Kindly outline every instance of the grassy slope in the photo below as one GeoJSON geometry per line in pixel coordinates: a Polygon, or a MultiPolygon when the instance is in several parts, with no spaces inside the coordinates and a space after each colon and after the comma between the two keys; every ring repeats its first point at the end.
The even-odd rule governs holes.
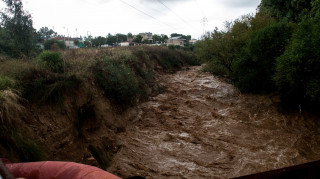
{"type": "Polygon", "coordinates": [[[16,59],[2,60],[0,67],[0,92],[1,130],[0,157],[7,157],[15,162],[20,161],[59,160],[81,162],[106,168],[112,160],[112,156],[121,146],[116,140],[117,133],[125,130],[125,126],[136,117],[137,113],[134,106],[138,101],[147,99],[149,95],[158,93],[163,89],[157,82],[157,73],[162,72],[173,71],[185,65],[194,65],[198,64],[191,52],[170,50],[165,47],[144,47],[96,49],[86,49],[65,51],[61,52],[65,65],[62,73],[52,72],[37,59],[29,60],[16,59]]]}

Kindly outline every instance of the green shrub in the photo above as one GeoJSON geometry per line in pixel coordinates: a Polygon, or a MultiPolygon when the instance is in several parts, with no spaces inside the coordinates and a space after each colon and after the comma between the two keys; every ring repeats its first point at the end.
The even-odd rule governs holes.
{"type": "Polygon", "coordinates": [[[237,86],[242,90],[248,92],[269,92],[275,90],[275,85],[273,80],[273,76],[275,71],[275,62],[277,57],[283,53],[292,33],[292,28],[285,23],[273,23],[261,29],[252,32],[242,53],[233,63],[233,68],[234,70],[233,75],[237,86]]]}
{"type": "Polygon", "coordinates": [[[5,90],[9,88],[14,88],[15,86],[15,81],[13,79],[6,76],[0,76],[0,90],[5,90]]]}
{"type": "Polygon", "coordinates": [[[64,62],[60,54],[61,53],[56,52],[44,51],[39,55],[40,62],[44,64],[45,67],[51,71],[56,73],[60,73],[64,71],[64,62]]]}
{"type": "Polygon", "coordinates": [[[187,51],[182,50],[178,51],[179,54],[181,59],[184,66],[187,65],[196,66],[201,65],[200,61],[197,58],[193,52],[189,51],[187,51]]]}
{"type": "Polygon", "coordinates": [[[210,72],[216,75],[220,75],[230,77],[233,71],[233,65],[232,67],[233,62],[240,54],[242,49],[245,45],[249,31],[249,27],[251,16],[244,16],[230,23],[227,23],[226,28],[228,28],[228,31],[220,31],[216,29],[211,33],[206,36],[202,41],[197,43],[195,50],[197,58],[203,60],[201,61],[207,63],[205,70],[210,72]]]}
{"type": "Polygon", "coordinates": [[[179,68],[183,65],[183,63],[181,59],[179,53],[178,55],[176,51],[161,50],[157,55],[158,58],[157,59],[160,65],[166,69],[179,68]]]}
{"type": "Polygon", "coordinates": [[[59,41],[54,39],[48,39],[50,40],[46,40],[44,43],[45,50],[51,50],[55,44],[61,49],[64,50],[62,49],[66,49],[66,46],[64,42],[63,41],[59,41]]]}
{"type": "Polygon", "coordinates": [[[117,105],[124,107],[134,104],[139,95],[142,91],[139,88],[139,83],[137,79],[136,75],[131,69],[127,67],[123,61],[120,61],[104,59],[96,65],[95,70],[95,78],[97,82],[104,91],[106,96],[113,100],[117,105]]]}
{"type": "Polygon", "coordinates": [[[215,61],[209,61],[207,62],[206,62],[202,68],[202,71],[205,72],[211,73],[211,74],[219,76],[229,76],[229,74],[230,72],[223,66],[215,61]]]}
{"type": "Polygon", "coordinates": [[[281,96],[282,102],[287,105],[295,105],[293,106],[301,105],[305,108],[319,110],[320,104],[320,50],[319,52],[320,44],[320,17],[304,19],[298,26],[294,34],[291,42],[284,53],[277,60],[275,80],[281,96]]]}

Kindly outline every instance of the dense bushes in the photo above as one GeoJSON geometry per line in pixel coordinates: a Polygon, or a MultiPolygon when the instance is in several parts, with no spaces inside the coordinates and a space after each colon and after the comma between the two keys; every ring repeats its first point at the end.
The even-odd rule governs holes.
{"type": "Polygon", "coordinates": [[[124,61],[119,61],[104,59],[98,65],[100,70],[96,71],[96,79],[99,84],[104,91],[106,95],[112,99],[118,104],[124,106],[134,104],[137,97],[142,91],[140,91],[139,84],[135,74],[132,70],[125,65],[124,61]]]}
{"type": "Polygon", "coordinates": [[[15,82],[14,79],[11,78],[6,76],[0,76],[0,90],[5,90],[9,88],[13,88],[15,86],[15,82]]]}
{"type": "Polygon", "coordinates": [[[233,63],[234,75],[235,84],[241,89],[248,92],[269,92],[275,90],[275,85],[273,80],[273,76],[275,71],[275,66],[276,58],[283,53],[292,33],[292,28],[288,26],[284,23],[274,23],[258,30],[252,32],[249,37],[245,46],[243,47],[241,55],[236,56],[233,63]]]}
{"type": "Polygon", "coordinates": [[[43,51],[39,56],[39,59],[40,61],[45,67],[46,68],[53,72],[59,72],[59,73],[63,72],[64,64],[63,60],[60,53],[56,52],[47,51],[43,51]]]}
{"type": "Polygon", "coordinates": [[[275,1],[263,0],[259,7],[259,12],[254,16],[243,17],[231,23],[226,23],[226,30],[222,31],[216,30],[206,36],[196,47],[196,55],[206,63],[204,70],[217,75],[221,75],[229,77],[237,87],[246,92],[262,93],[269,92],[279,92],[283,104],[297,108],[302,106],[303,109],[319,109],[320,105],[320,56],[319,52],[320,44],[319,32],[320,24],[320,5],[319,0],[305,1],[295,1],[281,0],[275,1]]]}
{"type": "Polygon", "coordinates": [[[242,18],[238,19],[231,23],[227,25],[234,28],[226,27],[231,29],[228,31],[220,31],[216,29],[211,33],[207,35],[203,41],[198,43],[196,47],[196,54],[198,58],[205,62],[208,62],[205,67],[205,71],[207,71],[216,75],[226,76],[231,77],[233,70],[232,64],[235,58],[241,53],[241,49],[244,45],[247,38],[248,34],[249,23],[251,18],[250,16],[243,16],[242,18]]]}
{"type": "Polygon", "coordinates": [[[104,90],[106,96],[121,107],[125,108],[136,103],[137,100],[146,96],[146,92],[147,88],[152,89],[155,87],[154,76],[154,69],[160,66],[165,70],[177,69],[185,65],[195,65],[199,64],[196,58],[189,52],[178,50],[170,50],[165,47],[133,47],[131,48],[122,48],[112,51],[108,51],[109,54],[95,64],[94,63],[93,69],[95,74],[95,78],[100,87],[104,90]]]}
{"type": "Polygon", "coordinates": [[[77,88],[81,83],[80,78],[72,72],[68,71],[63,72],[63,62],[59,53],[53,52],[49,52],[45,51],[35,60],[15,60],[11,59],[2,62],[0,66],[0,89],[9,89],[16,93],[18,92],[20,97],[24,98],[31,102],[54,102],[52,103],[62,102],[62,98],[64,93],[71,91],[77,88]]]}
{"type": "Polygon", "coordinates": [[[271,15],[279,20],[293,21],[296,22],[300,21],[303,17],[305,15],[310,11],[311,7],[311,2],[317,0],[296,0],[292,1],[288,0],[262,0],[260,6],[260,11],[271,13],[271,15]]]}
{"type": "MultiPolygon", "coordinates": [[[[143,99],[163,89],[156,81],[154,76],[155,70],[165,71],[179,69],[182,65],[199,64],[191,52],[179,50],[170,50],[165,47],[143,47],[117,48],[99,49],[88,49],[70,50],[62,52],[65,60],[65,67],[61,57],[62,55],[56,52],[43,51],[35,60],[25,60],[3,59],[0,64],[0,147],[1,155],[6,155],[12,159],[18,161],[34,161],[44,159],[45,153],[42,148],[37,145],[37,141],[29,137],[28,133],[33,134],[31,128],[25,124],[30,124],[29,117],[33,118],[32,114],[26,112],[32,103],[31,109],[38,105],[59,105],[63,111],[64,106],[63,99],[67,94],[73,94],[77,91],[80,84],[84,81],[85,84],[97,84],[104,92],[106,97],[119,106],[124,110],[131,105],[135,104],[138,100],[143,99]],[[16,130],[16,125],[20,125],[21,130],[16,130]],[[24,131],[28,134],[22,135],[24,131]]],[[[71,109],[75,111],[75,126],[79,136],[84,132],[82,127],[88,123],[90,124],[96,119],[94,107],[90,102],[80,107],[71,109]]],[[[105,157],[110,155],[104,151],[106,148],[96,146],[88,148],[97,160],[101,166],[107,166],[110,158],[105,157]]],[[[71,98],[72,106],[76,100],[71,98]]],[[[39,111],[46,113],[42,107],[39,111]]]]}
{"type": "Polygon", "coordinates": [[[305,18],[298,26],[294,34],[291,42],[286,49],[286,50],[277,60],[275,80],[279,89],[283,102],[292,105],[301,105],[310,107],[319,110],[320,102],[320,54],[319,50],[320,46],[320,21],[319,17],[305,18]]]}

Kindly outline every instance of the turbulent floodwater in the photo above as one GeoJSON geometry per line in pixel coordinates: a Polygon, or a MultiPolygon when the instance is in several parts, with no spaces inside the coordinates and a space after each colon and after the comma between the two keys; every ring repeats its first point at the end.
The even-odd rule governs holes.
{"type": "Polygon", "coordinates": [[[200,67],[193,67],[173,74],[161,76],[161,80],[168,88],[166,92],[150,99],[139,106],[140,111],[138,119],[123,132],[119,137],[122,147],[115,157],[113,163],[107,170],[122,177],[141,176],[148,178],[227,178],[245,175],[284,167],[320,159],[320,125],[318,120],[313,116],[293,114],[279,114],[276,105],[277,97],[242,94],[231,85],[224,82],[218,78],[206,73],[199,73],[200,67]]]}

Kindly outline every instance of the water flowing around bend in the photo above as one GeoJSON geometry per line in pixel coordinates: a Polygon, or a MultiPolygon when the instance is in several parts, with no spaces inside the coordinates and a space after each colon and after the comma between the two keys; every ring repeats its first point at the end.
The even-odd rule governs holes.
{"type": "Polygon", "coordinates": [[[162,80],[168,88],[166,92],[150,99],[149,101],[140,105],[140,115],[136,122],[127,128],[126,132],[120,134],[119,139],[122,145],[122,149],[115,157],[109,171],[123,177],[140,175],[149,178],[229,178],[293,165],[320,159],[320,122],[311,118],[317,117],[307,117],[279,114],[276,107],[273,97],[256,95],[242,94],[231,85],[209,74],[198,72],[201,67],[193,67],[173,74],[162,76],[162,80]]]}

